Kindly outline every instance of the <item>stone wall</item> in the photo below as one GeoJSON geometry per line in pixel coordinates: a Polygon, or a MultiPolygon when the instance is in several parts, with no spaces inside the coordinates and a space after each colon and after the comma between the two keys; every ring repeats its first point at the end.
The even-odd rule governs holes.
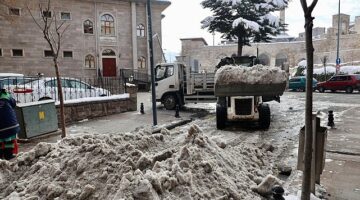
{"type": "MultiPolygon", "coordinates": [[[[125,99],[111,100],[107,100],[92,102],[85,102],[87,103],[81,102],[77,103],[67,104],[64,106],[65,112],[65,120],[67,125],[86,119],[91,119],[110,115],[115,114],[131,111],[137,111],[137,87],[128,87],[126,91],[130,94],[130,98],[125,99]]],[[[60,107],[56,106],[58,114],[58,120],[60,124],[60,107]]]]}
{"type": "MultiPolygon", "coordinates": [[[[237,52],[237,44],[214,46],[209,46],[197,38],[195,41],[193,37],[188,39],[182,39],[182,44],[181,59],[187,63],[185,64],[192,66],[193,60],[197,60],[200,66],[200,71],[204,70],[212,72],[215,68],[214,66],[218,63],[220,59],[227,56],[231,56],[237,52]]],[[[258,47],[259,52],[259,56],[267,56],[269,61],[268,65],[275,66],[276,60],[278,58],[286,57],[289,66],[296,66],[301,60],[306,59],[306,52],[305,41],[296,41],[294,42],[264,43],[252,44],[252,46],[247,46],[243,48],[243,55],[256,55],[258,47]]],[[[340,52],[339,54],[343,64],[345,63],[348,65],[359,64],[360,58],[360,34],[349,34],[347,35],[341,35],[340,40],[340,52]]],[[[314,63],[320,65],[321,65],[321,60],[324,56],[328,56],[328,62],[331,66],[335,64],[336,56],[337,36],[327,36],[327,38],[321,39],[313,40],[314,50],[315,48],[314,57],[314,63]]]]}

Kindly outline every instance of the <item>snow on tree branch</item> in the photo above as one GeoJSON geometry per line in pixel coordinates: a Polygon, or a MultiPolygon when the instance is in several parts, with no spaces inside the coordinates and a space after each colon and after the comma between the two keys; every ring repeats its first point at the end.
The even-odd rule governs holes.
{"type": "Polygon", "coordinates": [[[248,29],[253,30],[257,32],[258,32],[260,28],[259,24],[253,21],[247,20],[241,17],[237,19],[233,22],[233,28],[236,28],[239,24],[243,25],[245,29],[248,29]]]}
{"type": "Polygon", "coordinates": [[[214,19],[214,17],[213,16],[209,16],[207,17],[203,20],[201,22],[202,26],[200,27],[203,29],[209,27],[211,23],[214,19]]]}

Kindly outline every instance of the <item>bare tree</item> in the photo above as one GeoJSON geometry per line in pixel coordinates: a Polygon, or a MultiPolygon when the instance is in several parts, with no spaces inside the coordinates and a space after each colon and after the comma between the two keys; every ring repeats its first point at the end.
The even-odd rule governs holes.
{"type": "Polygon", "coordinates": [[[305,128],[305,151],[303,176],[302,189],[301,200],[310,200],[311,174],[312,148],[312,143],[313,139],[312,132],[312,116],[313,96],[312,92],[313,72],[313,59],[314,49],[312,39],[312,35],[313,21],[315,18],[311,16],[312,13],[318,1],[319,0],[313,0],[310,6],[307,5],[307,0],[300,0],[304,12],[305,22],[306,48],[307,61],[306,88],[306,93],[305,128]]]}
{"type": "Polygon", "coordinates": [[[60,102],[60,115],[62,134],[61,133],[62,138],[66,137],[65,119],[64,108],[64,104],[62,88],[61,80],[60,76],[59,69],[58,59],[61,47],[62,41],[63,36],[66,31],[70,25],[69,24],[65,25],[65,21],[58,22],[57,15],[51,9],[51,0],[48,0],[46,7],[39,3],[38,8],[41,14],[39,19],[36,19],[32,13],[28,5],[27,8],[29,12],[35,23],[43,33],[44,38],[48,44],[52,53],[55,70],[56,75],[57,83],[58,94],[60,102]]]}

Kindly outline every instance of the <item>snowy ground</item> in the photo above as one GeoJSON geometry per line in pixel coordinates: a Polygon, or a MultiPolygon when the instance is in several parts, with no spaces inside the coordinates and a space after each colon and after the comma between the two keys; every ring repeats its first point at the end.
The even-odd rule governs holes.
{"type": "MultiPolygon", "coordinates": [[[[221,131],[217,130],[215,124],[215,114],[210,114],[204,118],[196,120],[192,123],[170,131],[164,130],[159,134],[150,134],[148,129],[141,129],[128,133],[90,134],[68,138],[53,144],[41,143],[32,150],[22,154],[13,162],[0,161],[0,199],[7,199],[123,199],[266,199],[254,191],[263,178],[269,174],[278,175],[278,166],[283,165],[289,166],[294,170],[290,178],[281,177],[287,194],[296,194],[300,187],[299,179],[302,173],[294,171],[296,163],[298,136],[299,131],[304,123],[304,111],[305,99],[303,93],[286,93],[282,98],[282,103],[271,103],[272,117],[270,130],[258,130],[253,125],[241,126],[232,123],[228,129],[221,131]],[[269,144],[273,145],[274,151],[270,148],[269,144]]],[[[314,95],[314,109],[319,111],[324,123],[326,122],[328,109],[334,110],[336,123],[342,120],[342,113],[351,108],[360,107],[360,103],[354,103],[358,94],[350,95],[348,100],[341,96],[347,94],[332,94],[327,93],[314,95]]],[[[214,104],[195,104],[201,106],[209,109],[213,108],[214,104]]]]}

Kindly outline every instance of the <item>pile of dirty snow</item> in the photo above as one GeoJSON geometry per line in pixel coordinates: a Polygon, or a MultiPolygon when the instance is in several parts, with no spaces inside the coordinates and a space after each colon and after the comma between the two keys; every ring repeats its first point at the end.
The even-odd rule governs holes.
{"type": "Polygon", "coordinates": [[[273,67],[261,65],[255,65],[251,67],[243,66],[227,65],[222,67],[218,70],[215,75],[215,85],[225,85],[244,84],[248,84],[252,85],[257,84],[274,84],[283,83],[287,81],[287,76],[285,72],[278,67],[273,67]]]}
{"type": "Polygon", "coordinates": [[[219,145],[211,139],[204,135],[197,125],[193,125],[185,132],[177,133],[175,137],[171,132],[164,130],[158,134],[151,134],[143,130],[133,133],[101,135],[87,135],[65,138],[56,144],[40,143],[28,152],[22,153],[12,162],[0,161],[0,199],[80,199],[145,199],[149,200],[162,199],[262,199],[260,195],[254,192],[265,177],[272,172],[272,153],[253,144],[241,144],[234,146],[219,145]]]}

